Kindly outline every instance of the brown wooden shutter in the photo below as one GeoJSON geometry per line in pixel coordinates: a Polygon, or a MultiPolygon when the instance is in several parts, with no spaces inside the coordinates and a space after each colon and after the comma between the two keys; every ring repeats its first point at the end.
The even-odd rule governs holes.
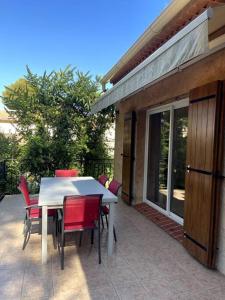
{"type": "Polygon", "coordinates": [[[213,269],[215,263],[216,243],[217,228],[218,222],[219,199],[218,195],[220,187],[220,178],[222,163],[222,155],[224,127],[224,82],[214,82],[205,86],[194,89],[190,94],[189,118],[188,131],[187,156],[186,186],[185,189],[186,194],[185,201],[184,224],[184,245],[188,252],[203,264],[213,269]]]}
{"type": "Polygon", "coordinates": [[[124,125],[123,146],[123,155],[122,153],[123,158],[122,179],[122,199],[129,204],[131,204],[132,200],[132,194],[133,172],[134,155],[135,139],[135,112],[130,112],[125,114],[124,121],[124,125]]]}

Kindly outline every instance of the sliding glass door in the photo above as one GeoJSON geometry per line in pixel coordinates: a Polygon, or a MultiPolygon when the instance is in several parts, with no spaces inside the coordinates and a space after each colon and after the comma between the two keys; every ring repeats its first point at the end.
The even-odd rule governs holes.
{"type": "Polygon", "coordinates": [[[168,189],[167,175],[168,171],[168,160],[169,140],[170,118],[170,111],[162,112],[150,115],[149,124],[149,134],[150,138],[149,140],[151,144],[149,148],[148,171],[147,199],[151,201],[155,204],[164,209],[166,209],[167,205],[168,189]]]}
{"type": "Polygon", "coordinates": [[[174,112],[173,138],[172,157],[172,164],[171,185],[170,208],[171,212],[180,217],[183,218],[184,209],[185,191],[185,182],[186,160],[186,151],[188,120],[188,107],[182,107],[184,108],[175,109],[174,112]]]}
{"type": "Polygon", "coordinates": [[[147,138],[148,142],[147,147],[147,153],[146,157],[148,161],[145,174],[146,200],[152,205],[182,223],[184,207],[185,191],[185,177],[186,155],[187,128],[188,112],[188,101],[182,101],[172,105],[149,112],[148,116],[147,129],[147,138]]]}

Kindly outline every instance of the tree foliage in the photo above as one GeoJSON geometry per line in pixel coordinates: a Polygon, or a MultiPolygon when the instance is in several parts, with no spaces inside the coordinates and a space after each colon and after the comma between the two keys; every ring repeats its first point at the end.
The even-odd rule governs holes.
{"type": "Polygon", "coordinates": [[[19,156],[19,144],[16,135],[12,135],[6,136],[4,133],[0,132],[0,161],[8,159],[13,159],[19,156]]]}
{"type": "Polygon", "coordinates": [[[22,139],[21,154],[21,159],[24,171],[29,171],[34,174],[45,175],[51,175],[55,169],[73,167],[76,158],[84,159],[105,158],[108,156],[106,145],[104,143],[104,136],[105,130],[109,128],[114,120],[114,109],[110,107],[102,112],[95,115],[90,115],[90,111],[91,107],[99,96],[99,78],[94,79],[87,73],[85,74],[68,67],[64,70],[54,71],[49,74],[45,73],[41,76],[34,74],[28,67],[26,76],[7,88],[3,94],[3,101],[9,113],[17,122],[18,133],[22,139]]]}

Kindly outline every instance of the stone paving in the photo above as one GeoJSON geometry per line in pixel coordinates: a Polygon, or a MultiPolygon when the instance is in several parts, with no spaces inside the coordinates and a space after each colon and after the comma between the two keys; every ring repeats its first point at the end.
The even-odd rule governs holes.
{"type": "Polygon", "coordinates": [[[118,204],[116,208],[116,225],[118,240],[113,256],[107,258],[107,233],[105,229],[102,235],[102,264],[98,265],[97,247],[90,245],[90,237],[86,235],[82,245],[79,249],[76,242],[79,237],[75,237],[65,249],[65,269],[61,272],[58,252],[53,248],[51,235],[49,235],[49,260],[46,266],[41,265],[41,237],[38,233],[32,235],[25,251],[21,250],[23,239],[22,233],[24,212],[24,204],[20,195],[6,196],[0,204],[0,300],[15,299],[60,299],[64,300],[89,299],[125,299],[129,300],[136,299],[162,300],[179,299],[201,300],[210,299],[220,300],[225,299],[225,277],[216,271],[207,270],[186,253],[181,244],[176,241],[134,209],[122,203],[118,204]]]}

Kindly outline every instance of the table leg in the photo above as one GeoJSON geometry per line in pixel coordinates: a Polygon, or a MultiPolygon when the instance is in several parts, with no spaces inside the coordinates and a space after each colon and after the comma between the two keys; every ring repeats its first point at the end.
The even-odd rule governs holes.
{"type": "Polygon", "coordinates": [[[48,223],[47,221],[48,215],[48,211],[47,206],[42,206],[42,264],[46,264],[47,262],[47,227],[48,223]]]}
{"type": "Polygon", "coordinates": [[[113,234],[114,218],[114,213],[115,205],[114,203],[110,203],[109,212],[109,220],[108,237],[108,255],[111,256],[113,252],[113,243],[114,239],[113,234]]]}

